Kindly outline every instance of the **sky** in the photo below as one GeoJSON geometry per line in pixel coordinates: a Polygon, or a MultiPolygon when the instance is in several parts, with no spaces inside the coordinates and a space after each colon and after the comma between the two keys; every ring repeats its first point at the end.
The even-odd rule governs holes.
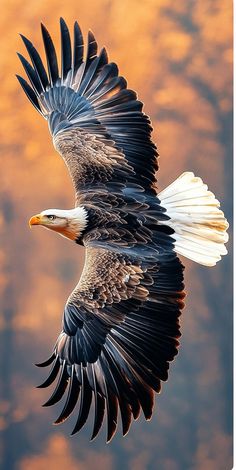
{"type": "Polygon", "coordinates": [[[59,17],[63,16],[70,28],[77,19],[85,35],[92,28],[100,47],[106,45],[111,60],[117,63],[121,74],[127,79],[129,88],[136,90],[140,99],[145,103],[145,111],[151,118],[154,130],[153,137],[159,152],[158,186],[161,190],[184,171],[193,171],[204,180],[222,203],[222,208],[232,226],[232,3],[228,0],[183,0],[177,3],[170,0],[84,0],[67,2],[60,0],[41,1],[1,0],[1,32],[0,70],[1,78],[1,114],[0,137],[1,159],[0,188],[0,261],[1,265],[0,282],[1,298],[0,321],[0,467],[4,470],[86,470],[95,469],[153,470],[157,468],[168,470],[226,470],[232,468],[232,239],[230,228],[229,254],[214,268],[205,268],[185,260],[186,306],[181,317],[181,345],[178,356],[170,368],[169,379],[156,399],[154,416],[148,424],[143,418],[133,424],[128,436],[123,438],[119,432],[110,444],[105,445],[105,430],[93,443],[89,442],[91,420],[73,439],[69,436],[75,417],[61,426],[52,426],[52,421],[58,416],[61,405],[46,409],[41,406],[49,396],[49,391],[34,388],[45,379],[45,370],[37,369],[33,364],[46,358],[50,353],[61,327],[61,317],[66,299],[78,280],[83,264],[83,249],[49,231],[39,228],[29,231],[28,217],[50,207],[69,208],[74,206],[73,190],[66,168],[53,147],[46,123],[27,100],[15,77],[16,73],[23,73],[15,51],[25,53],[18,32],[30,38],[42,54],[43,49],[39,22],[45,23],[59,48],[59,17]]]}

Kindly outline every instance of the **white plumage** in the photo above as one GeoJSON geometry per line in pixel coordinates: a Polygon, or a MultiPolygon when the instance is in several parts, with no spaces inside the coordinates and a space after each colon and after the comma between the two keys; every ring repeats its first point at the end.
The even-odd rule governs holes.
{"type": "Polygon", "coordinates": [[[219,209],[220,204],[212,192],[208,191],[207,185],[203,183],[202,179],[195,176],[193,172],[185,172],[158,195],[162,204],[166,209],[171,220],[164,222],[175,230],[173,237],[176,241],[175,246],[175,251],[179,254],[184,256],[200,264],[207,266],[214,266],[221,258],[221,256],[228,253],[224,244],[228,241],[228,235],[226,231],[228,227],[228,223],[223,212],[219,209]]]}

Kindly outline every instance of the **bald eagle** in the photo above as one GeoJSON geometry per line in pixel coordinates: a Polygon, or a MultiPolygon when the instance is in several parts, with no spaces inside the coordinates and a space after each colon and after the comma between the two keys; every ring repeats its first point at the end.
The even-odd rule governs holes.
{"type": "Polygon", "coordinates": [[[38,367],[52,366],[47,380],[39,387],[47,387],[57,380],[54,392],[44,406],[54,405],[66,394],[64,407],[55,424],[65,421],[78,403],[77,419],[72,434],[78,432],[86,422],[91,406],[94,401],[94,422],[91,439],[95,438],[101,428],[105,413],[107,418],[107,441],[111,440],[116,431],[119,412],[124,436],[128,433],[133,418],[137,419],[142,411],[148,421],[152,416],[155,392],[160,393],[161,381],[167,381],[169,364],[177,354],[180,334],[179,317],[184,304],[183,266],[177,255],[182,255],[206,266],[213,266],[226,253],[227,231],[228,225],[216,199],[199,177],[188,171],[158,194],[156,177],[158,152],[151,138],[151,126],[149,118],[142,112],[143,104],[138,100],[135,92],[127,88],[127,81],[119,75],[117,65],[109,61],[105,47],[99,53],[94,35],[89,31],[85,56],[83,38],[78,22],[74,24],[73,45],[65,21],[60,19],[61,43],[61,71],[59,71],[55,48],[47,29],[42,24],[42,34],[47,62],[47,72],[38,52],[30,41],[22,35],[31,63],[18,53],[30,83],[21,77],[17,77],[29,100],[48,122],[54,146],[66,164],[75,190],[75,207],[69,210],[46,209],[29,220],[30,226],[41,225],[85,247],[86,255],[82,274],[77,285],[67,300],[64,310],[62,330],[49,358],[38,367]]]}

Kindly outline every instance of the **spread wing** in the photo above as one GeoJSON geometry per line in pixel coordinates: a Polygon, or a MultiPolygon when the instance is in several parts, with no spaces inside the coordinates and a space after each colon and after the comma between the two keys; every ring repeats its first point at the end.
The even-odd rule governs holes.
{"type": "Polygon", "coordinates": [[[87,50],[84,60],[82,35],[77,22],[74,27],[73,54],[69,30],[61,18],[61,72],[59,73],[55,48],[46,27],[41,26],[47,61],[47,73],[37,51],[29,40],[22,37],[31,59],[31,64],[19,53],[20,58],[29,79],[30,85],[22,78],[18,78],[29,99],[40,113],[47,119],[55,147],[64,159],[72,179],[76,194],[76,203],[100,201],[95,205],[97,210],[101,207],[107,218],[103,225],[102,217],[98,228],[90,206],[90,218],[96,224],[83,239],[86,249],[86,263],[79,283],[69,298],[64,311],[63,328],[51,357],[40,366],[52,365],[52,369],[42,387],[47,387],[58,377],[57,385],[46,405],[51,405],[59,401],[68,390],[64,407],[56,423],[64,421],[72,412],[79,400],[78,416],[73,433],[79,431],[86,421],[93,398],[95,414],[92,438],[96,436],[102,424],[105,411],[107,415],[107,441],[115,434],[119,409],[123,426],[123,435],[128,432],[132,418],[137,419],[142,408],[146,420],[151,417],[154,403],[154,391],[160,392],[161,380],[167,380],[169,363],[177,353],[180,310],[183,306],[183,267],[173,251],[172,230],[160,224],[167,217],[156,196],[155,180],[157,150],[151,140],[151,128],[149,118],[142,113],[142,105],[134,92],[128,89],[125,79],[119,76],[117,66],[113,63],[109,63],[105,48],[97,55],[97,44],[93,35],[89,32],[87,50]]]}
{"type": "Polygon", "coordinates": [[[169,364],[177,353],[178,339],[180,335],[178,318],[183,304],[183,267],[174,253],[166,260],[155,263],[149,263],[104,249],[87,248],[85,265],[80,281],[68,300],[64,311],[63,330],[59,337],[52,355],[42,366],[53,364],[48,378],[41,387],[49,386],[58,376],[58,381],[55,390],[45,406],[52,405],[60,400],[68,388],[65,405],[56,423],[61,423],[71,414],[79,399],[78,417],[72,434],[78,432],[87,420],[92,401],[94,398],[94,423],[92,438],[96,436],[101,427],[105,412],[107,416],[107,442],[116,432],[118,411],[120,410],[124,436],[128,431],[132,420],[138,418],[141,408],[146,419],[151,419],[154,402],[154,392],[160,392],[161,380],[167,380],[169,364]]]}
{"type": "Polygon", "coordinates": [[[127,88],[126,80],[118,75],[118,69],[115,63],[109,63],[105,47],[97,54],[97,44],[92,32],[88,33],[87,51],[84,58],[84,48],[83,37],[76,21],[74,29],[73,54],[69,31],[63,19],[60,19],[61,35],[61,72],[59,72],[56,53],[52,40],[46,28],[42,25],[42,32],[47,62],[48,74],[46,71],[40,56],[30,41],[22,36],[25,45],[31,60],[32,65],[20,54],[18,54],[28,77],[30,85],[21,77],[17,76],[27,96],[38,111],[47,119],[55,147],[63,157],[70,173],[77,194],[82,189],[103,184],[108,181],[117,182],[125,180],[140,185],[148,192],[155,193],[155,173],[157,169],[157,150],[151,139],[151,131],[150,120],[142,111],[143,104],[138,100],[135,92],[127,88]]]}

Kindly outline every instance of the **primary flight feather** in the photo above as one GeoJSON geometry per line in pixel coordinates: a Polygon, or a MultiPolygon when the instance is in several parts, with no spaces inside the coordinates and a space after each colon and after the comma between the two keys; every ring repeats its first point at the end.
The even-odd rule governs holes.
{"type": "Polygon", "coordinates": [[[182,255],[207,266],[213,266],[226,252],[227,222],[217,200],[202,181],[191,172],[186,172],[161,193],[157,191],[156,177],[158,152],[152,140],[150,120],[142,111],[142,105],[134,91],[127,89],[126,79],[119,76],[116,64],[109,62],[105,47],[99,53],[93,33],[89,31],[85,55],[82,34],[77,21],[74,25],[73,45],[65,20],[61,19],[61,72],[58,66],[57,57],[52,40],[46,28],[42,25],[42,33],[47,61],[47,72],[37,51],[27,38],[22,37],[32,64],[18,53],[30,83],[21,77],[17,77],[28,98],[48,122],[54,146],[66,163],[75,191],[75,208],[70,210],[48,209],[30,218],[30,225],[41,225],[85,247],[86,251],[85,263],[80,280],[68,299],[64,309],[63,326],[50,358],[38,366],[45,367],[51,365],[50,375],[40,387],[47,387],[57,379],[55,390],[45,406],[54,405],[67,393],[63,410],[55,423],[60,423],[67,419],[78,402],[77,419],[72,434],[78,432],[85,423],[94,400],[94,421],[92,439],[98,434],[106,413],[107,421],[107,441],[111,440],[117,428],[117,418],[120,413],[124,435],[128,432],[132,419],[137,419],[142,409],[146,419],[151,419],[154,402],[154,392],[160,392],[161,382],[167,380],[169,365],[176,355],[180,333],[178,320],[184,304],[183,267],[177,255],[182,255]]]}

